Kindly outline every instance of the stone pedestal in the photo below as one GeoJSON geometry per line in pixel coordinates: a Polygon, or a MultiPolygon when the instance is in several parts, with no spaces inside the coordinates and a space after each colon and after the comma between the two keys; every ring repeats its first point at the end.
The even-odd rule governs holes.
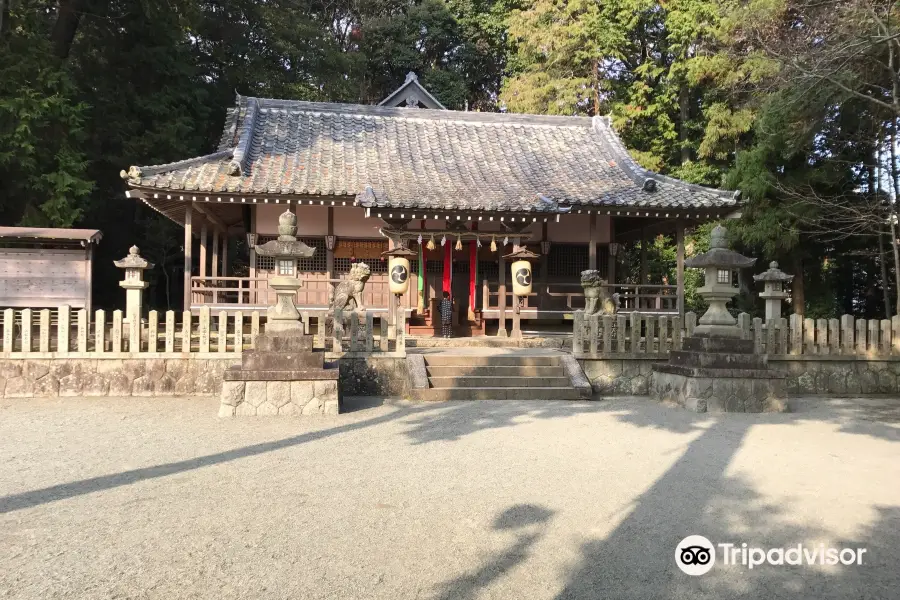
{"type": "Polygon", "coordinates": [[[671,351],[668,363],[653,365],[652,370],[650,392],[657,400],[678,405],[699,412],[782,412],[787,410],[787,392],[784,374],[769,370],[766,355],[755,355],[753,341],[726,337],[693,336],[684,340],[683,350],[671,351]]]}
{"type": "Polygon", "coordinates": [[[324,354],[312,351],[312,337],[299,330],[286,330],[273,334],[269,331],[257,338],[257,350],[243,352],[241,365],[227,370],[224,374],[219,417],[284,415],[288,416],[335,415],[340,412],[341,404],[338,382],[339,369],[324,369],[324,354]]]}

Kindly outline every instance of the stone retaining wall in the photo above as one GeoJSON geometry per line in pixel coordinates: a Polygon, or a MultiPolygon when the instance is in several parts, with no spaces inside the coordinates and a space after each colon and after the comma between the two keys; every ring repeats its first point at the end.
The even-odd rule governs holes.
{"type": "Polygon", "coordinates": [[[341,358],[339,364],[341,393],[345,396],[372,396],[405,397],[409,394],[409,376],[406,358],[374,357],[362,358],[341,358]]]}
{"type": "Polygon", "coordinates": [[[0,359],[0,394],[5,398],[76,396],[217,396],[221,390],[224,370],[240,361],[239,357],[232,356],[219,358],[196,358],[192,357],[127,359],[113,358],[0,359]]]}
{"type": "MultiPolygon", "coordinates": [[[[875,358],[852,356],[818,356],[802,355],[769,357],[770,368],[786,374],[785,384],[788,395],[831,395],[900,394],[900,357],[875,358]]],[[[662,354],[652,355],[630,355],[578,359],[595,393],[605,396],[649,395],[651,365],[655,362],[666,362],[667,356],[662,354]]]]}

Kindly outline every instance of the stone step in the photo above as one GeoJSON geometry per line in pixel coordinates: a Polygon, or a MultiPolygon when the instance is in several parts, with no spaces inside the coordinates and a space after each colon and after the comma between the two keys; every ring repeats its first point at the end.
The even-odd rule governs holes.
{"type": "Polygon", "coordinates": [[[560,357],[549,355],[485,355],[481,356],[473,355],[434,354],[425,356],[426,366],[556,366],[561,365],[560,357]]]}
{"type": "Polygon", "coordinates": [[[563,366],[502,365],[464,365],[430,366],[426,365],[427,374],[432,377],[451,377],[460,376],[483,377],[553,377],[568,376],[563,366]]]}
{"type": "Polygon", "coordinates": [[[415,390],[414,394],[417,400],[434,401],[459,400],[577,400],[582,398],[574,387],[488,387],[470,388],[458,387],[448,388],[444,387],[415,390]]]}
{"type": "Polygon", "coordinates": [[[515,388],[561,388],[570,386],[570,381],[567,376],[547,377],[486,377],[482,376],[474,377],[430,377],[429,382],[433,388],[500,388],[504,387],[515,388]]]}

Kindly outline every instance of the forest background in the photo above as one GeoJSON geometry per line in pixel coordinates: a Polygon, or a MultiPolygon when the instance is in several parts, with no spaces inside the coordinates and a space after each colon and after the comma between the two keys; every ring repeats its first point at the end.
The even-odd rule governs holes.
{"type": "MultiPolygon", "coordinates": [[[[151,275],[153,304],[160,308],[177,301],[182,230],[137,202],[125,200],[120,170],[134,164],[157,164],[210,152],[217,142],[227,106],[240,94],[332,102],[376,103],[401,84],[410,70],[450,109],[569,115],[609,114],[629,149],[644,167],[696,183],[742,190],[746,202],[740,219],[728,225],[735,248],[758,258],[758,272],[775,259],[794,277],[794,310],[815,318],[849,313],[865,317],[890,316],[900,307],[895,199],[900,195],[897,130],[900,111],[900,12],[896,2],[827,0],[493,0],[0,0],[0,224],[97,228],[105,233],[95,260],[95,303],[109,308],[123,302],[113,264],[134,242],[157,267],[151,275]]],[[[673,240],[656,237],[648,250],[651,282],[674,281],[673,240]]],[[[639,248],[629,246],[622,256],[625,277],[637,279],[639,248]]],[[[702,251],[708,243],[709,225],[688,234],[688,254],[702,251]]],[[[740,307],[758,313],[757,286],[745,285],[740,307]]],[[[696,307],[697,272],[688,278],[688,305],[696,307]]],[[[241,256],[243,240],[232,239],[233,255],[241,256]]]]}

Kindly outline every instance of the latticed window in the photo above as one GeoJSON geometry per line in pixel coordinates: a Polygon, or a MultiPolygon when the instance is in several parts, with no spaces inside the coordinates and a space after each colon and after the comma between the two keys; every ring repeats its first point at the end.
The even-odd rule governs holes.
{"type": "MultiPolygon", "coordinates": [[[[587,244],[566,244],[552,243],[549,255],[541,258],[548,261],[548,277],[580,278],[580,273],[588,268],[589,261],[587,244]]],[[[605,276],[606,266],[606,260],[598,260],[598,267],[601,271],[601,276],[605,276]]]]}
{"type": "Polygon", "coordinates": [[[478,279],[480,280],[487,279],[491,281],[497,281],[499,276],[499,265],[497,261],[478,261],[478,279]]]}
{"type": "MultiPolygon", "coordinates": [[[[362,259],[355,262],[363,262],[369,266],[371,273],[387,273],[387,261],[379,259],[362,259]]],[[[334,262],[336,273],[346,273],[350,271],[353,263],[350,258],[335,258],[334,262]]]]}
{"type": "MultiPolygon", "coordinates": [[[[309,258],[297,260],[297,267],[300,272],[323,272],[327,271],[327,262],[325,242],[324,238],[297,238],[308,246],[316,249],[315,254],[309,258]]],[[[267,256],[257,256],[257,270],[274,272],[276,268],[275,258],[267,256]]],[[[268,235],[264,236],[260,234],[257,244],[260,245],[272,240],[276,240],[278,236],[268,235]]]]}

